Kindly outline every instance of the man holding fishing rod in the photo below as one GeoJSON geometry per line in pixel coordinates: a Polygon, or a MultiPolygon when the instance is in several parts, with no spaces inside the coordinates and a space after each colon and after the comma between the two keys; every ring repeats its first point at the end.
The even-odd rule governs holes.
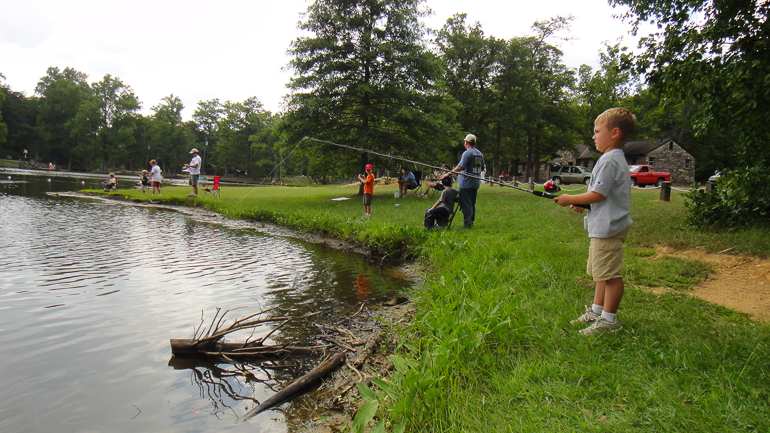
{"type": "Polygon", "coordinates": [[[454,173],[458,173],[458,185],[460,201],[460,208],[463,214],[464,223],[463,228],[472,228],[475,222],[476,204],[477,193],[480,186],[480,180],[481,174],[486,168],[484,161],[483,155],[476,147],[476,137],[472,134],[468,134],[464,140],[464,144],[466,151],[462,154],[461,159],[457,166],[451,171],[443,175],[441,179],[451,176],[454,173]]]}

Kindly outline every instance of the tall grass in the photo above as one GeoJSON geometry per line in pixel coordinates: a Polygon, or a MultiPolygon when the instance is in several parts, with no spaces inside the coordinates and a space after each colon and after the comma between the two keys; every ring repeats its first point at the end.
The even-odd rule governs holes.
{"type": "MultiPolygon", "coordinates": [[[[190,189],[169,190],[169,200],[204,206],[233,217],[267,221],[344,238],[398,257],[418,257],[427,275],[415,298],[418,314],[402,333],[391,377],[376,380],[374,390],[361,389],[368,402],[358,413],[356,431],[375,418],[380,429],[394,431],[445,432],[574,431],[653,432],[770,431],[770,325],[751,321],[747,315],[691,297],[686,289],[712,270],[707,264],[694,260],[650,259],[656,248],[662,245],[768,256],[770,241],[764,228],[727,231],[694,229],[686,224],[682,193],[674,191],[671,202],[659,203],[657,190],[634,190],[632,197],[633,224],[626,247],[626,292],[619,311],[623,332],[584,338],[570,322],[592,301],[593,284],[584,273],[588,242],[581,215],[540,198],[510,189],[483,186],[478,199],[476,228],[426,232],[421,228],[423,212],[433,203],[416,198],[393,199],[394,186],[376,188],[371,218],[364,218],[360,198],[333,202],[330,198],[354,194],[356,189],[328,186],[319,188],[230,188],[222,191],[222,201],[180,198],[190,189]],[[667,286],[676,290],[657,296],[637,286],[667,286]]],[[[133,191],[126,195],[141,200],[133,191]]]]}

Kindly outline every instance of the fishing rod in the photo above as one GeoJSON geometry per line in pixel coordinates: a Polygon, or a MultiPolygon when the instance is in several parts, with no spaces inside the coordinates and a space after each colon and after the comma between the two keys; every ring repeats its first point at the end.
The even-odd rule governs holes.
{"type": "MultiPolygon", "coordinates": [[[[441,167],[431,165],[423,162],[411,160],[401,157],[389,154],[380,153],[369,149],[365,149],[310,137],[304,137],[303,140],[307,139],[321,143],[332,145],[361,152],[369,153],[386,158],[403,161],[417,165],[444,171],[445,172],[452,172],[452,170],[447,170],[441,167]]],[[[489,179],[464,172],[455,172],[458,174],[471,178],[482,180],[490,183],[499,185],[502,187],[507,187],[535,195],[544,198],[553,199],[559,196],[554,194],[550,191],[558,191],[558,187],[554,182],[551,190],[541,191],[531,190],[515,186],[501,181],[497,181],[490,178],[489,179]]],[[[577,204],[572,206],[590,209],[590,205],[577,204]]]]}

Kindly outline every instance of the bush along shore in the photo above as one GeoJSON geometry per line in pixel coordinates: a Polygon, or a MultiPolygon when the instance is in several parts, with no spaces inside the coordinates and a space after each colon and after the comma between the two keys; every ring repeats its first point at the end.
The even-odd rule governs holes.
{"type": "Polygon", "coordinates": [[[187,198],[190,187],[164,187],[161,199],[135,190],[121,190],[108,194],[132,200],[202,207],[231,218],[273,223],[301,231],[331,236],[365,247],[376,256],[415,261],[423,274],[421,289],[412,294],[417,312],[411,322],[398,331],[400,344],[391,358],[395,368],[389,376],[373,379],[371,388],[358,386],[364,401],[353,424],[353,430],[444,432],[561,431],[665,432],[770,431],[770,324],[751,320],[748,315],[690,296],[688,289],[711,274],[711,266],[698,260],[652,257],[661,245],[679,250],[724,251],[764,258],[770,256],[770,237],[766,226],[723,231],[688,226],[683,194],[675,191],[670,202],[659,202],[657,190],[633,190],[632,199],[633,224],[625,250],[624,276],[627,288],[618,314],[625,327],[620,332],[591,337],[579,335],[580,326],[569,324],[592,302],[593,284],[585,273],[588,240],[580,215],[547,200],[511,189],[485,186],[479,192],[477,221],[473,230],[460,229],[460,213],[453,229],[428,232],[421,227],[424,213],[434,200],[392,197],[396,186],[376,187],[371,216],[366,219],[357,189],[334,186],[295,188],[222,188],[221,199],[187,198]],[[649,287],[668,287],[670,291],[654,292],[649,287]],[[350,200],[331,200],[352,195],[350,200]]]}

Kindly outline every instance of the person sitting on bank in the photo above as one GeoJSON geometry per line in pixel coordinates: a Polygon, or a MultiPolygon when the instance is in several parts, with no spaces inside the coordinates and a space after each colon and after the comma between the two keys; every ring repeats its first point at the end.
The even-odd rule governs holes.
{"type": "Polygon", "coordinates": [[[118,181],[114,173],[110,173],[108,179],[102,182],[103,187],[105,192],[107,192],[113,189],[116,189],[118,181]]]}
{"type": "Polygon", "coordinates": [[[442,163],[441,168],[434,171],[429,180],[425,182],[425,188],[423,193],[420,197],[427,198],[429,193],[431,189],[435,189],[438,191],[442,191],[444,188],[440,180],[441,176],[446,172],[450,171],[450,167],[444,163],[442,163]]]}
{"type": "Polygon", "coordinates": [[[452,181],[451,177],[446,177],[441,180],[442,185],[444,188],[438,200],[431,208],[426,211],[425,215],[424,224],[425,228],[432,229],[438,225],[438,227],[442,227],[446,226],[450,215],[453,211],[459,192],[451,187],[452,185],[452,181]]]}
{"type": "Polygon", "coordinates": [[[414,176],[411,172],[409,168],[404,168],[402,177],[398,180],[399,190],[399,196],[402,197],[406,196],[408,190],[414,189],[418,187],[417,182],[414,176]]]}

